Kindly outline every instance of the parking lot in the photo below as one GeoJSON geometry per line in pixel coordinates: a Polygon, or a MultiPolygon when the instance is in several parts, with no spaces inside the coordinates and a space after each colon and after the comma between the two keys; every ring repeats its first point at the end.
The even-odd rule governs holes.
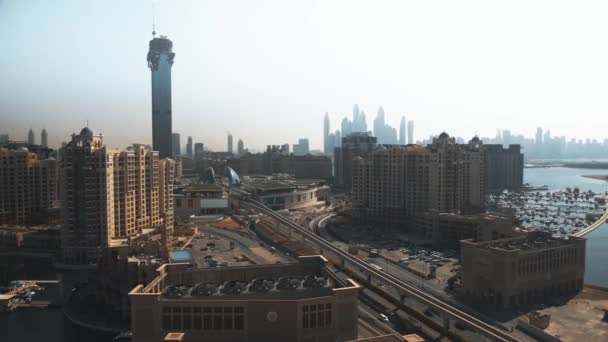
{"type": "Polygon", "coordinates": [[[295,260],[278,252],[273,248],[266,245],[256,237],[244,231],[232,229],[224,229],[206,225],[198,229],[200,231],[186,248],[191,251],[196,267],[202,268],[209,267],[242,266],[256,264],[265,264],[295,262],[295,260]]]}

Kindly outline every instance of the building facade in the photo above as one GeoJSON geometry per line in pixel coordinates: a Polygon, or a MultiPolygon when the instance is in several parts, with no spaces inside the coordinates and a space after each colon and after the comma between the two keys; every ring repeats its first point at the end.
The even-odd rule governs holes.
{"type": "Polygon", "coordinates": [[[158,38],[154,37],[149,43],[149,51],[147,55],[148,66],[151,70],[152,84],[152,123],[153,151],[159,151],[159,158],[168,158],[172,157],[172,105],[171,82],[171,69],[174,61],[173,44],[167,37],[161,36],[158,38]]]}
{"type": "Polygon", "coordinates": [[[523,185],[524,161],[524,156],[521,152],[521,145],[511,145],[505,149],[501,144],[485,144],[483,146],[485,163],[486,169],[487,191],[497,193],[505,190],[514,191],[522,190],[523,185]]]}
{"type": "Polygon", "coordinates": [[[57,161],[53,158],[41,159],[38,154],[30,151],[22,146],[15,149],[0,148],[0,224],[15,224],[30,223],[46,213],[49,209],[57,207],[58,191],[57,161]]]}
{"type": "Polygon", "coordinates": [[[352,187],[353,167],[353,159],[356,157],[361,157],[365,158],[371,151],[375,149],[377,145],[377,141],[376,137],[372,136],[365,132],[355,132],[348,135],[343,135],[341,146],[334,149],[334,184],[339,187],[343,187],[345,192],[350,192],[352,187]]]}
{"type": "Polygon", "coordinates": [[[213,184],[193,184],[181,189],[176,189],[175,194],[175,216],[186,218],[192,215],[218,215],[226,213],[228,206],[228,195],[220,186],[213,184]]]}
{"type": "Polygon", "coordinates": [[[361,219],[389,226],[409,225],[414,215],[431,211],[442,213],[469,214],[481,212],[484,207],[485,184],[481,142],[475,138],[465,145],[459,145],[444,132],[427,147],[415,145],[401,146],[395,145],[379,146],[368,154],[367,159],[357,157],[352,160],[352,196],[353,208],[361,219]]]}
{"type": "Polygon", "coordinates": [[[571,296],[582,290],[584,281],[586,239],[571,236],[567,239],[552,237],[550,233],[538,231],[518,237],[479,242],[468,240],[461,241],[462,285],[462,292],[469,300],[489,305],[497,305],[511,308],[536,304],[546,304],[558,297],[571,296]]]}
{"type": "Polygon", "coordinates": [[[146,227],[166,225],[170,232],[173,228],[173,189],[174,163],[171,159],[160,160],[157,152],[146,150],[143,145],[134,145],[127,150],[110,150],[105,147],[102,134],[95,134],[88,128],[83,128],[79,135],[74,134],[71,141],[63,150],[63,157],[60,165],[63,223],[61,240],[62,246],[62,264],[79,265],[96,264],[102,249],[110,245],[111,240],[136,236],[146,227]]]}
{"type": "Polygon", "coordinates": [[[359,285],[348,279],[348,286],[340,286],[329,279],[324,267],[326,259],[321,256],[300,257],[300,263],[200,269],[190,269],[187,264],[165,264],[158,269],[158,277],[146,286],[139,285],[130,292],[133,342],[161,341],[169,332],[181,332],[185,342],[206,340],[210,342],[239,341],[297,342],[314,341],[324,342],[347,341],[357,338],[357,313],[359,285]]]}
{"type": "Polygon", "coordinates": [[[172,133],[172,154],[175,158],[176,157],[181,155],[181,138],[179,133],[172,133]]]}

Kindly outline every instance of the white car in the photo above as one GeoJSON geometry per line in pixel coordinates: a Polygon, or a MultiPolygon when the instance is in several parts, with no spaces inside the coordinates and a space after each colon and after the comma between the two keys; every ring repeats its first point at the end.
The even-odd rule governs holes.
{"type": "Polygon", "coordinates": [[[381,312],[378,316],[378,319],[383,322],[388,324],[389,320],[388,316],[382,313],[381,312]]]}

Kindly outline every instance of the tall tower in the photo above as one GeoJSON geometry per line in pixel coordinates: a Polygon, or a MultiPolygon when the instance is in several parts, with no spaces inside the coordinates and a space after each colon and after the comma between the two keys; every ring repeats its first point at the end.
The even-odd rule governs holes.
{"type": "Polygon", "coordinates": [[[48,137],[46,129],[43,129],[41,132],[41,145],[44,147],[48,147],[48,137]]]}
{"type": "Polygon", "coordinates": [[[405,116],[402,116],[400,123],[399,136],[399,144],[401,145],[405,145],[406,143],[406,120],[405,116]]]}
{"type": "Polygon", "coordinates": [[[36,143],[35,142],[34,133],[32,128],[30,128],[30,130],[28,132],[28,143],[32,145],[36,143]]]}
{"type": "Polygon", "coordinates": [[[326,154],[330,154],[329,148],[328,146],[329,142],[328,135],[329,137],[330,126],[330,122],[329,115],[326,111],[324,121],[323,139],[324,145],[324,153],[326,154]]]}
{"type": "Polygon", "coordinates": [[[239,157],[243,155],[244,153],[244,143],[242,139],[239,139],[237,146],[237,156],[239,157]]]}
{"type": "Polygon", "coordinates": [[[181,149],[180,134],[178,133],[172,133],[172,152],[174,157],[177,156],[181,155],[181,149]]]}
{"type": "Polygon", "coordinates": [[[172,157],[172,114],[171,91],[171,70],[174,60],[175,54],[172,50],[173,44],[165,35],[158,38],[154,37],[149,43],[149,51],[147,55],[148,66],[151,70],[152,86],[152,124],[153,150],[158,151],[160,158],[172,157]]]}
{"type": "Polygon", "coordinates": [[[414,142],[414,122],[415,121],[411,120],[409,122],[408,120],[407,132],[407,136],[408,144],[413,144],[414,142]]]}
{"type": "Polygon", "coordinates": [[[188,136],[187,138],[186,151],[186,155],[191,158],[193,157],[193,140],[191,136],[188,136]]]}
{"type": "Polygon", "coordinates": [[[228,153],[232,154],[233,152],[233,137],[229,131],[227,139],[227,149],[228,153]]]}

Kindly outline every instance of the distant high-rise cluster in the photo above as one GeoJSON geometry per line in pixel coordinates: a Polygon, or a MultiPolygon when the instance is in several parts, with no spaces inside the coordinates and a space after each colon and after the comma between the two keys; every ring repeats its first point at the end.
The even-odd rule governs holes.
{"type": "MultiPolygon", "coordinates": [[[[342,118],[340,130],[331,133],[329,112],[324,114],[323,135],[324,147],[323,152],[327,155],[333,154],[335,149],[342,146],[342,138],[354,133],[364,133],[368,132],[366,117],[365,112],[361,110],[356,103],[353,108],[353,113],[352,120],[347,117],[342,118]]],[[[373,123],[373,133],[379,144],[399,144],[403,145],[413,143],[413,121],[406,121],[405,116],[401,117],[399,131],[386,123],[384,110],[381,106],[373,123]]]]}
{"type": "Polygon", "coordinates": [[[110,150],[103,144],[103,134],[95,134],[88,128],[83,128],[78,135],[74,134],[71,141],[63,150],[63,155],[60,165],[63,211],[63,225],[61,237],[62,255],[62,262],[67,264],[84,265],[96,263],[100,255],[101,249],[109,246],[112,239],[132,237],[140,233],[143,228],[160,226],[170,232],[173,228],[173,191],[174,163],[171,159],[159,159],[159,152],[146,150],[143,145],[134,145],[126,150],[110,150]]]}
{"type": "Polygon", "coordinates": [[[594,139],[588,139],[584,140],[572,138],[569,139],[565,136],[553,136],[550,130],[545,130],[541,127],[537,127],[534,137],[528,138],[521,134],[512,134],[510,130],[498,130],[495,138],[483,137],[482,139],[485,143],[496,144],[501,144],[507,146],[513,144],[519,144],[526,152],[526,158],[538,159],[581,158],[602,158],[608,155],[608,138],[601,141],[594,139]]]}

